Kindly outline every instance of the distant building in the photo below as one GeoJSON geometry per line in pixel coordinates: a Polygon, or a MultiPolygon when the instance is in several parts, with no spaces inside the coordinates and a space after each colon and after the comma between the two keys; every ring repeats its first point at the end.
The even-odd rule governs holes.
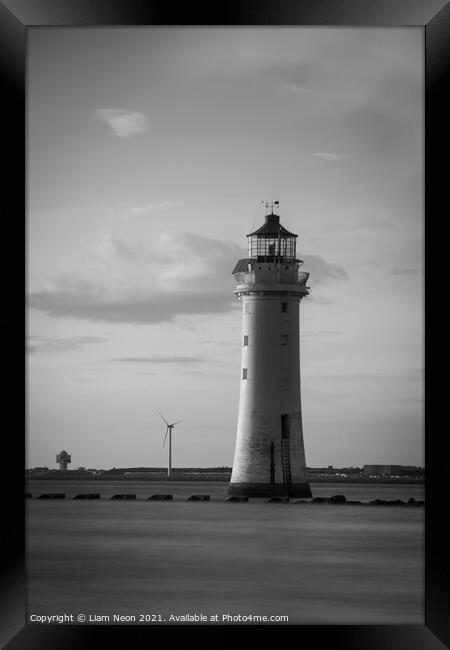
{"type": "Polygon", "coordinates": [[[49,470],[47,466],[42,466],[40,467],[36,467],[27,469],[26,472],[28,474],[40,474],[48,472],[49,470]]]}
{"type": "Polygon", "coordinates": [[[363,476],[396,476],[400,475],[403,466],[397,465],[388,465],[372,464],[370,465],[364,465],[363,470],[363,476]]]}
{"type": "Polygon", "coordinates": [[[62,451],[56,456],[56,460],[59,464],[59,467],[60,471],[67,471],[67,466],[71,461],[71,455],[69,454],[64,450],[63,451],[62,451]]]}

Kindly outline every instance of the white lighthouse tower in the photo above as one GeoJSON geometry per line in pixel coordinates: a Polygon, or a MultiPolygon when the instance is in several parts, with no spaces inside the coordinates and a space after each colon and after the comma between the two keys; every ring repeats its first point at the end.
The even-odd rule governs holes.
{"type": "Polygon", "coordinates": [[[242,495],[258,497],[277,496],[311,497],[306,467],[302,425],[300,386],[299,334],[299,306],[301,299],[309,293],[306,284],[310,273],[298,271],[303,262],[296,258],[296,235],[286,230],[273,210],[279,202],[271,203],[263,226],[248,235],[248,257],[239,261],[233,271],[237,286],[235,292],[243,306],[243,322],[239,409],[235,452],[231,479],[228,491],[229,495],[242,495]]]}

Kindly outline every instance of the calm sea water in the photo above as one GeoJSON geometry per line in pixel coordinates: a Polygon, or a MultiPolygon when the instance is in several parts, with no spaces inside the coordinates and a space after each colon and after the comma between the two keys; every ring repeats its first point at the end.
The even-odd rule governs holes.
{"type": "MultiPolygon", "coordinates": [[[[225,503],[226,483],[75,482],[29,481],[27,489],[35,496],[44,492],[66,492],[68,501],[27,500],[27,540],[28,614],[139,615],[159,615],[168,622],[170,615],[203,614],[207,616],[221,615],[287,615],[291,624],[415,624],[424,624],[424,512],[422,508],[272,504],[257,500],[241,504],[225,503]],[[101,501],[74,501],[69,498],[81,492],[101,492],[101,501]],[[154,493],[173,493],[175,502],[148,502],[143,499],[154,493]],[[123,492],[136,493],[137,502],[108,501],[106,497],[123,492]],[[193,493],[211,494],[212,502],[185,502],[185,498],[193,493]]],[[[312,484],[313,496],[329,496],[340,493],[357,500],[424,498],[422,485],[312,484]]]]}
{"type": "MultiPolygon", "coordinates": [[[[192,494],[209,494],[212,500],[222,500],[226,498],[228,485],[226,482],[187,481],[181,482],[169,481],[102,481],[98,480],[88,481],[56,481],[28,480],[27,489],[35,497],[46,492],[64,492],[69,499],[80,493],[100,493],[102,498],[108,498],[117,493],[127,493],[136,494],[136,499],[144,499],[154,494],[172,494],[175,500],[184,500],[192,494]]],[[[417,499],[424,499],[424,485],[408,484],[311,483],[312,496],[331,496],[335,494],[343,494],[349,499],[368,501],[375,498],[408,500],[411,496],[417,499]]]]}

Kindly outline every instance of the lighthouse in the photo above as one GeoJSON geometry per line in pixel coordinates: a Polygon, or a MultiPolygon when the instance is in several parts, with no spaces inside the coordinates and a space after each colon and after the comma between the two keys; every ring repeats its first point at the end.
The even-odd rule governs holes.
{"type": "Polygon", "coordinates": [[[273,213],[279,202],[266,204],[265,224],[248,235],[248,257],[238,261],[233,271],[236,284],[235,294],[242,303],[242,344],[240,379],[240,393],[235,452],[232,473],[228,491],[229,495],[260,497],[275,496],[310,497],[311,493],[306,468],[301,411],[299,306],[303,297],[309,294],[307,283],[310,274],[299,270],[303,262],[296,257],[296,236],[281,225],[279,215],[273,213]]]}

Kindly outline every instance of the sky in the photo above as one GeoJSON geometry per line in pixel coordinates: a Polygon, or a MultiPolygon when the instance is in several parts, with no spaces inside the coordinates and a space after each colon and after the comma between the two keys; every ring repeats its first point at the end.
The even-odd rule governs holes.
{"type": "Polygon", "coordinates": [[[300,349],[303,424],[307,466],[360,466],[371,463],[424,465],[423,398],[423,162],[423,30],[419,28],[241,28],[30,28],[28,58],[27,357],[27,466],[57,467],[56,454],[64,449],[73,455],[70,468],[164,466],[168,461],[160,412],[170,421],[183,420],[173,432],[173,466],[232,466],[240,385],[241,305],[234,296],[233,266],[246,252],[246,235],[264,223],[265,201],[278,200],[281,223],[298,237],[297,252],[310,276],[311,295],[301,302],[300,349]]]}

